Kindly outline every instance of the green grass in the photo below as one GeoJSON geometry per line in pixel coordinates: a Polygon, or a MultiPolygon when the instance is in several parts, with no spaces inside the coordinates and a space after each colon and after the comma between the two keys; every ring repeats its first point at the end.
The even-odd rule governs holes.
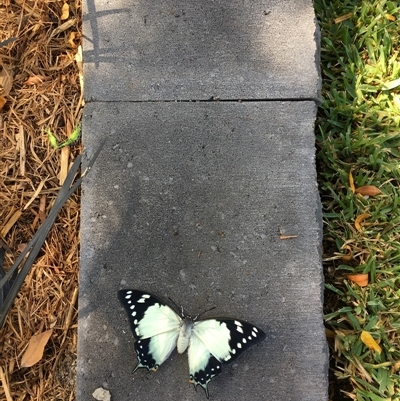
{"type": "Polygon", "coordinates": [[[325,303],[325,319],[331,351],[331,400],[347,399],[379,401],[384,400],[400,400],[400,157],[400,5],[398,1],[372,0],[345,0],[339,1],[315,0],[314,5],[321,29],[321,67],[323,80],[322,101],[317,124],[318,164],[320,189],[324,216],[324,263],[326,284],[325,303]],[[347,279],[347,274],[369,273],[369,285],[362,287],[347,279]],[[362,196],[353,190],[366,185],[376,186],[382,192],[374,196],[362,196]],[[361,332],[368,332],[381,348],[381,352],[375,351],[361,340],[361,332]],[[335,19],[347,14],[348,18],[336,23],[335,19]],[[364,220],[356,220],[361,214],[369,214],[364,220]]]}

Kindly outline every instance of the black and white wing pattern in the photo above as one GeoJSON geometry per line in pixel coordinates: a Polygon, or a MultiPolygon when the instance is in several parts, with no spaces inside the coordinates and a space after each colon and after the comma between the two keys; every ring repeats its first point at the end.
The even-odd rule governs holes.
{"type": "Polygon", "coordinates": [[[157,296],[138,290],[122,290],[118,292],[118,297],[127,312],[133,334],[136,340],[135,347],[138,360],[138,364],[135,370],[142,367],[155,371],[169,356],[176,346],[179,354],[188,349],[190,382],[195,386],[200,385],[208,398],[208,384],[212,378],[221,373],[221,368],[223,364],[232,362],[247,348],[264,340],[266,335],[261,329],[243,320],[231,318],[210,318],[202,320],[197,320],[198,315],[193,317],[182,312],[181,316],[157,296]]]}
{"type": "Polygon", "coordinates": [[[176,346],[182,322],[182,320],[178,314],[157,297],[146,292],[135,290],[122,290],[118,292],[118,297],[127,312],[131,328],[136,341],[134,345],[138,360],[138,364],[135,370],[142,367],[156,371],[161,364],[168,358],[176,346]]]}
{"type": "Polygon", "coordinates": [[[244,351],[251,346],[256,344],[264,340],[266,335],[261,329],[249,323],[242,320],[230,318],[212,318],[210,319],[200,320],[194,323],[188,351],[190,378],[195,386],[199,385],[204,388],[207,397],[208,399],[208,390],[207,386],[211,379],[220,373],[222,365],[233,361],[244,351]]]}

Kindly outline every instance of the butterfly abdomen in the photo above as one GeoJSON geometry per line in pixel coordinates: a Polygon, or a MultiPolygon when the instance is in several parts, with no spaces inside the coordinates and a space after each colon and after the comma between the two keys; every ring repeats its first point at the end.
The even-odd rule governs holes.
{"type": "Polygon", "coordinates": [[[177,342],[177,349],[178,353],[182,354],[187,348],[188,347],[193,327],[193,321],[186,318],[181,321],[182,322],[179,335],[177,342]]]}

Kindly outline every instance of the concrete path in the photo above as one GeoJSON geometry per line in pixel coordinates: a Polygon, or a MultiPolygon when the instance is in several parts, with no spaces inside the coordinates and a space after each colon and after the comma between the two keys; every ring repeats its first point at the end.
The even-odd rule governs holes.
{"type": "Polygon", "coordinates": [[[136,363],[132,334],[125,313],[117,300],[117,291],[122,288],[142,289],[173,300],[195,315],[215,305],[217,314],[245,319],[263,328],[267,334],[266,340],[247,351],[209,384],[210,400],[277,400],[322,401],[327,399],[327,352],[322,316],[321,219],[315,168],[314,124],[319,90],[317,30],[311,0],[164,1],[160,2],[127,1],[113,2],[86,0],[84,12],[86,105],[83,126],[83,139],[88,157],[94,152],[102,138],[109,138],[83,188],[81,234],[81,258],[78,343],[78,401],[90,400],[95,389],[102,387],[110,392],[113,401],[142,400],[205,400],[204,392],[189,385],[187,356],[174,352],[155,374],[142,369],[131,375],[136,363]]]}

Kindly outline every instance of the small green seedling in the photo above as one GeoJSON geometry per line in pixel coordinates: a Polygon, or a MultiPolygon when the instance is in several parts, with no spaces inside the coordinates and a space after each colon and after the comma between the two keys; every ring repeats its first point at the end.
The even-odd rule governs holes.
{"type": "Polygon", "coordinates": [[[53,133],[48,128],[44,131],[48,134],[50,144],[53,148],[57,149],[74,144],[79,138],[81,133],[81,123],[79,123],[76,127],[71,134],[68,139],[60,144],[58,143],[57,139],[53,133]]]}

